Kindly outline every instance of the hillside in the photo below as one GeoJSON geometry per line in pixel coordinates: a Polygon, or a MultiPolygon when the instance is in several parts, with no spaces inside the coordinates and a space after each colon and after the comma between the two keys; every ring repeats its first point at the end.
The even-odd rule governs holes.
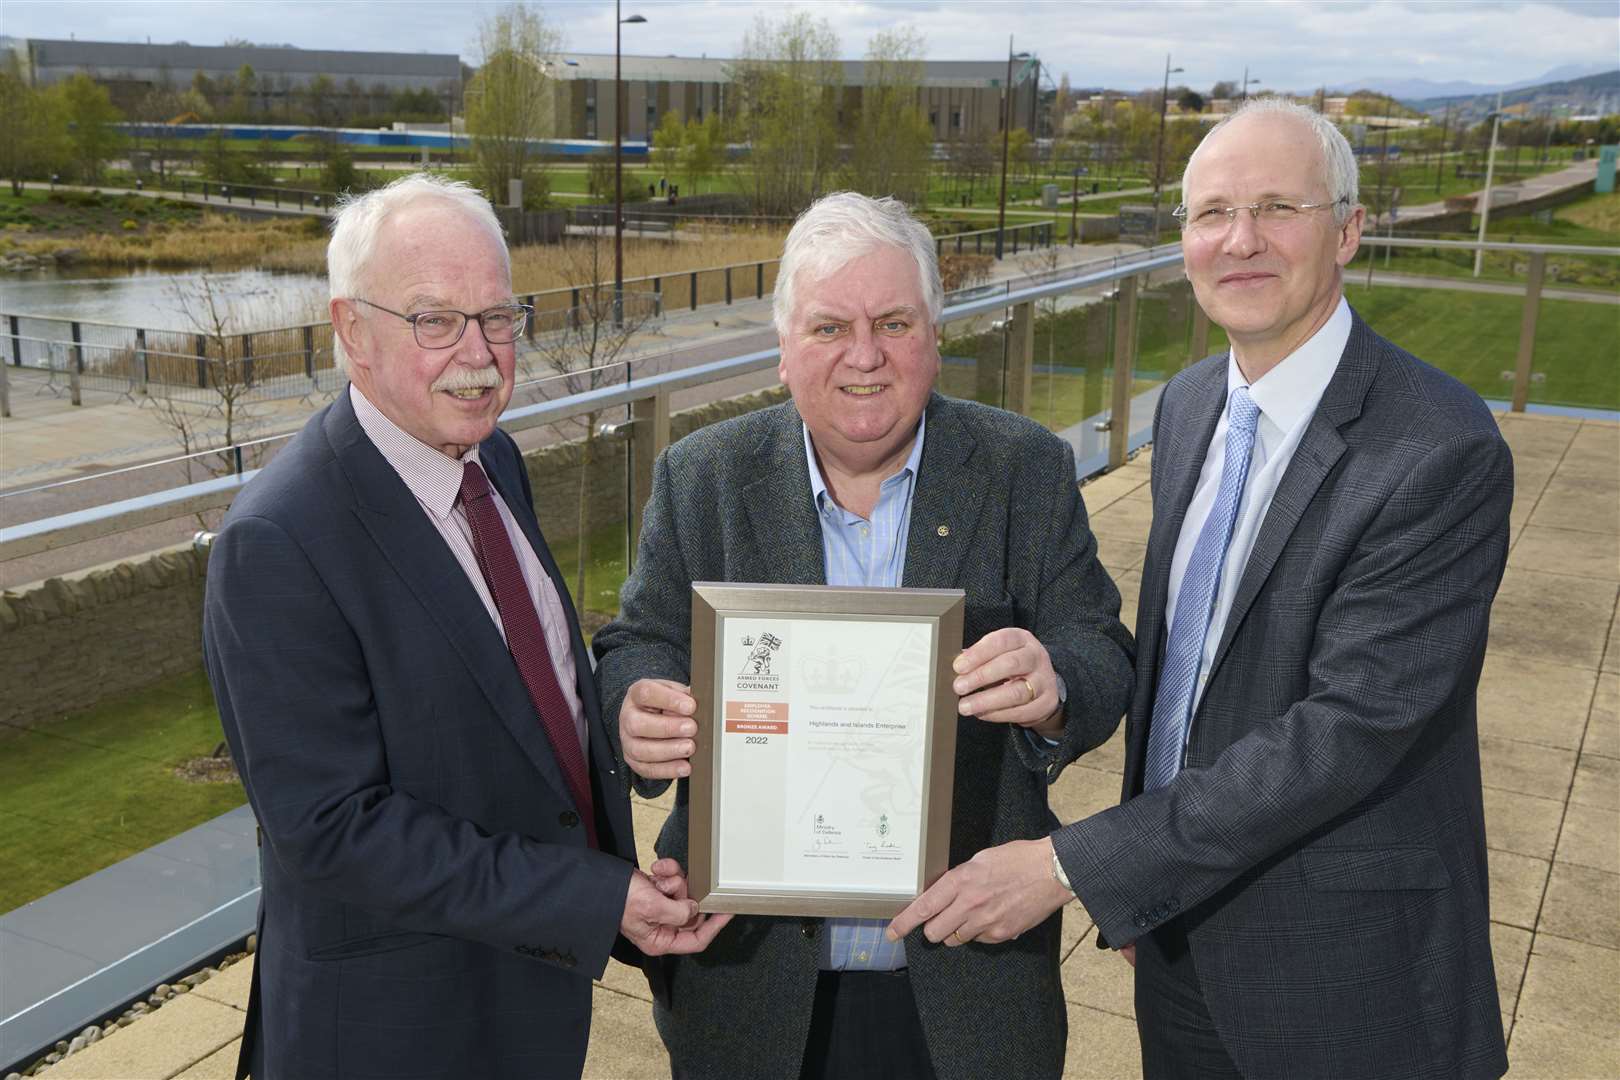
{"type": "MultiPolygon", "coordinates": [[[[1506,91],[1502,96],[1503,106],[1527,105],[1532,114],[1550,110],[1558,115],[1620,112],[1620,69],[1605,73],[1506,91]]],[[[1466,121],[1478,121],[1495,107],[1496,94],[1486,94],[1435,97],[1404,101],[1413,108],[1437,117],[1451,108],[1454,119],[1459,115],[1466,121]]]]}

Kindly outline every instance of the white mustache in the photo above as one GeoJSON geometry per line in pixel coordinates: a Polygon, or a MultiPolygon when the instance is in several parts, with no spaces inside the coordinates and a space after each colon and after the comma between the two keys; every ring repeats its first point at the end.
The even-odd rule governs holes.
{"type": "Polygon", "coordinates": [[[451,392],[470,389],[499,388],[504,380],[496,367],[490,366],[476,369],[458,368],[448,371],[433,383],[430,389],[435,392],[446,391],[451,392]]]}

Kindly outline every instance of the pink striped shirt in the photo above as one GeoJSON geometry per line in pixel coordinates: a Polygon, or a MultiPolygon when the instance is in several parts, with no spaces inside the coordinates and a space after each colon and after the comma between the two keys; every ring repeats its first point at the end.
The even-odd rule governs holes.
{"type": "MultiPolygon", "coordinates": [[[[477,562],[470,527],[458,499],[465,462],[478,460],[479,447],[473,446],[461,460],[452,459],[402,430],[350,383],[349,392],[360,426],[417,500],[425,515],[446,543],[504,639],[505,629],[477,562]]],[[[553,668],[569,708],[587,760],[590,752],[565,611],[555,586],[493,483],[492,495],[518,559],[523,576],[543,628],[553,668]]]]}

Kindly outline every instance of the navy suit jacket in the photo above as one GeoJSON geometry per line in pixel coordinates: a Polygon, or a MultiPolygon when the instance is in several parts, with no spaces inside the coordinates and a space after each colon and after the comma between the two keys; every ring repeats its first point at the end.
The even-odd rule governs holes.
{"type": "Polygon", "coordinates": [[[253,991],[242,1058],[257,1080],[577,1075],[582,1068],[589,1028],[591,984],[614,949],[634,854],[627,794],[601,721],[594,679],[566,588],[539,531],[521,455],[499,430],[481,446],[481,461],[554,582],[568,612],[579,694],[586,712],[601,851],[591,851],[563,777],[509,651],[472,585],[410,491],[360,428],[347,392],[315,416],[236,499],[210,554],[204,620],[205,658],[226,733],[262,831],[263,889],[253,991]]]}
{"type": "Polygon", "coordinates": [[[1506,1061],[1489,936],[1487,863],[1476,720],[1476,694],[1494,596],[1506,562],[1512,459],[1491,415],[1474,392],[1384,340],[1357,317],[1339,364],[1275,493],[1241,577],[1191,729],[1185,768],[1171,785],[1143,795],[1144,761],[1163,656],[1170,563],[1226,394],[1226,353],[1210,357],[1171,380],[1159,402],[1152,467],[1153,518],[1139,599],[1137,685],[1128,719],[1123,804],[1067,827],[1052,838],[1068,875],[1107,942],[1123,944],[1175,917],[1183,919],[1209,1011],[1229,1055],[1245,1077],[1421,1077],[1501,1075],[1506,1061]]]}

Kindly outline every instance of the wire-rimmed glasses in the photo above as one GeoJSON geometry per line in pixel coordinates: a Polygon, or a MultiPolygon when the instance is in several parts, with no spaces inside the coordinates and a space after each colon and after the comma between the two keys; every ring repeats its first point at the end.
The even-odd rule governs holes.
{"type": "Polygon", "coordinates": [[[1200,208],[1195,213],[1184,203],[1173,209],[1172,214],[1184,230],[1198,232],[1223,232],[1234,224],[1239,211],[1248,211],[1258,225],[1283,226],[1296,221],[1306,212],[1348,204],[1349,198],[1342,197],[1328,202],[1302,203],[1284,199],[1272,199],[1245,205],[1233,206],[1214,205],[1200,208]]]}
{"type": "Polygon", "coordinates": [[[488,344],[509,344],[520,336],[533,309],[527,305],[514,303],[498,305],[477,313],[467,313],[456,310],[435,310],[406,315],[362,298],[350,298],[354,301],[395,316],[411,324],[417,345],[426,349],[443,349],[452,347],[460,341],[470,320],[477,321],[488,344]]]}

